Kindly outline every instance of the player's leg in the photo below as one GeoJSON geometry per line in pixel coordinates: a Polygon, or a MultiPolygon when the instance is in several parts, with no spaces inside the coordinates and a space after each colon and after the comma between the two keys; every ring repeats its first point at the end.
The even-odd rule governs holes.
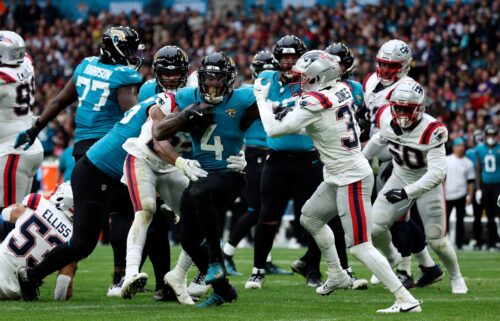
{"type": "Polygon", "coordinates": [[[436,253],[447,269],[450,274],[450,281],[453,293],[467,293],[467,287],[461,275],[456,254],[453,247],[445,236],[446,232],[446,221],[444,193],[442,183],[440,185],[419,197],[416,202],[424,225],[425,233],[427,242],[436,253]]]}
{"type": "Polygon", "coordinates": [[[484,206],[483,203],[479,203],[477,202],[475,197],[473,197],[473,205],[474,219],[473,226],[474,238],[476,242],[475,247],[475,249],[480,250],[481,250],[483,243],[483,236],[482,238],[483,229],[482,218],[484,206]]]}
{"type": "Polygon", "coordinates": [[[8,260],[7,256],[0,252],[0,280],[2,280],[0,283],[0,300],[17,300],[21,299],[21,290],[18,281],[16,277],[16,272],[13,268],[13,264],[8,260]]]}
{"type": "MultiPolygon", "coordinates": [[[[462,248],[464,241],[464,222],[465,212],[466,202],[466,198],[465,196],[455,201],[456,203],[455,207],[456,211],[456,227],[455,242],[457,249],[462,249],[462,248]]],[[[449,214],[448,216],[448,220],[447,220],[449,223],[449,214]]]]}
{"type": "Polygon", "coordinates": [[[344,186],[338,187],[337,192],[337,200],[339,215],[341,218],[345,233],[346,243],[350,250],[351,254],[363,263],[388,289],[396,298],[395,304],[389,308],[377,311],[382,313],[417,312],[421,312],[420,302],[414,298],[402,284],[392,270],[387,260],[373,245],[370,238],[372,224],[371,193],[375,179],[371,175],[361,180],[344,186]]]}
{"type": "Polygon", "coordinates": [[[483,184],[483,198],[482,202],[484,206],[488,221],[487,225],[488,235],[488,247],[491,251],[496,249],[496,244],[499,240],[498,232],[498,228],[496,223],[495,218],[500,216],[500,208],[496,205],[497,203],[498,196],[500,193],[500,184],[483,184]]]}

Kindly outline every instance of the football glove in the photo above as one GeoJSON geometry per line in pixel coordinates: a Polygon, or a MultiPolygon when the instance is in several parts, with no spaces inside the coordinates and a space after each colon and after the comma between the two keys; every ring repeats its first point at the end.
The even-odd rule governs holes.
{"type": "Polygon", "coordinates": [[[176,160],[175,162],[175,166],[185,175],[192,181],[196,181],[200,178],[207,177],[208,173],[204,170],[202,169],[200,164],[198,161],[194,160],[185,159],[179,156],[176,160]]]}
{"type": "Polygon", "coordinates": [[[205,106],[199,103],[195,103],[191,108],[186,109],[183,113],[184,124],[183,127],[184,129],[188,129],[188,132],[196,129],[202,127],[206,127],[209,123],[213,123],[213,119],[214,115],[211,108],[205,104],[205,106]]]}
{"type": "Polygon", "coordinates": [[[256,101],[262,100],[266,100],[268,95],[271,83],[267,80],[262,78],[258,78],[254,83],[253,90],[256,101]]]}
{"type": "Polygon", "coordinates": [[[404,189],[392,189],[384,194],[386,198],[389,202],[393,204],[399,202],[408,198],[408,197],[404,189]]]}
{"type": "Polygon", "coordinates": [[[42,123],[37,119],[32,127],[19,133],[16,138],[15,145],[14,143],[14,148],[18,148],[24,145],[23,150],[26,150],[30,148],[30,147],[35,141],[39,133],[44,127],[42,123]]]}
{"type": "Polygon", "coordinates": [[[247,164],[245,157],[244,152],[239,152],[241,153],[237,156],[230,155],[227,159],[227,163],[228,163],[227,167],[229,171],[232,171],[242,173],[244,170],[247,164]]]}
{"type": "Polygon", "coordinates": [[[275,119],[279,121],[281,121],[287,114],[289,112],[293,109],[285,107],[284,107],[278,107],[274,109],[275,119]]]}
{"type": "Polygon", "coordinates": [[[475,195],[475,199],[477,204],[481,204],[482,198],[482,190],[478,189],[477,191],[476,189],[475,195]]]}

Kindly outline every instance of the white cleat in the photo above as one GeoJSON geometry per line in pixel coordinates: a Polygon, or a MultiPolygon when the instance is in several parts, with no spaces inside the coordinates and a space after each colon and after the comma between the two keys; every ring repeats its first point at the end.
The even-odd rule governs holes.
{"type": "Polygon", "coordinates": [[[465,294],[468,292],[468,288],[463,277],[454,278],[450,277],[450,283],[453,295],[454,294],[465,294]]]}
{"type": "Polygon", "coordinates": [[[407,302],[409,301],[402,301],[396,300],[396,301],[391,307],[384,309],[377,310],[377,313],[418,313],[422,311],[421,304],[422,302],[417,300],[415,301],[407,302]]]}
{"type": "Polygon", "coordinates": [[[260,269],[260,270],[254,267],[252,270],[252,274],[251,275],[245,284],[245,289],[262,289],[265,282],[265,271],[264,269],[260,269]]]}
{"type": "Polygon", "coordinates": [[[174,291],[179,302],[179,303],[187,305],[194,305],[195,303],[189,294],[187,289],[186,282],[187,282],[185,278],[179,278],[174,272],[170,271],[164,277],[164,282],[170,286],[174,291]]]}
{"type": "Polygon", "coordinates": [[[205,275],[203,275],[199,271],[193,280],[190,284],[187,289],[190,296],[192,297],[199,298],[206,295],[208,293],[209,289],[210,286],[205,283],[204,281],[205,275]]]}
{"type": "Polygon", "coordinates": [[[115,284],[112,284],[108,289],[107,293],[107,297],[111,297],[109,298],[116,297],[120,298],[122,297],[121,293],[122,285],[123,287],[124,278],[122,278],[119,283],[115,284]]]}
{"type": "Polygon", "coordinates": [[[321,287],[320,285],[316,290],[316,293],[323,296],[328,295],[329,295],[336,289],[348,289],[352,287],[352,278],[348,276],[350,275],[345,274],[345,277],[341,280],[332,279],[328,278],[324,283],[321,287]]]}
{"type": "Polygon", "coordinates": [[[148,275],[145,273],[141,272],[129,278],[125,278],[124,282],[123,280],[123,285],[121,289],[121,297],[125,299],[130,299],[140,290],[144,288],[144,287],[147,283],[148,279],[148,275]]]}
{"type": "Polygon", "coordinates": [[[352,277],[352,284],[351,289],[356,290],[364,290],[368,289],[368,282],[366,279],[362,279],[354,277],[352,277]]]}
{"type": "Polygon", "coordinates": [[[370,279],[370,284],[375,285],[381,284],[381,281],[374,275],[372,275],[370,279]]]}

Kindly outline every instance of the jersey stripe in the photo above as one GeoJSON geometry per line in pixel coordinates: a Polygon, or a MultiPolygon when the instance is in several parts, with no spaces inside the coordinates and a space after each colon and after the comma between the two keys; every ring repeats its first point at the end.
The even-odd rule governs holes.
{"type": "Polygon", "coordinates": [[[142,208],[140,200],[140,196],[138,190],[138,184],[137,179],[135,173],[135,157],[131,155],[127,155],[126,161],[127,181],[128,188],[135,212],[142,210],[142,208]]]}
{"type": "Polygon", "coordinates": [[[354,245],[362,244],[367,241],[366,221],[362,197],[361,194],[362,189],[361,182],[357,182],[349,184],[348,191],[349,205],[350,209],[350,213],[353,224],[353,237],[354,245]]]}
{"type": "Polygon", "coordinates": [[[422,144],[428,144],[431,138],[431,136],[432,132],[440,126],[444,126],[443,124],[437,121],[430,123],[424,131],[422,135],[419,143],[422,144]]]}
{"type": "Polygon", "coordinates": [[[171,106],[170,111],[173,113],[177,106],[175,99],[175,97],[172,93],[168,92],[166,94],[168,95],[171,101],[171,106]]]}
{"type": "Polygon", "coordinates": [[[13,77],[4,72],[1,72],[0,70],[0,78],[5,81],[5,83],[9,84],[10,83],[15,83],[16,81],[13,77]]]}
{"type": "Polygon", "coordinates": [[[3,206],[6,207],[16,203],[16,174],[20,156],[12,154],[7,157],[6,165],[5,165],[3,182],[4,186],[4,191],[3,206]]]}
{"type": "Polygon", "coordinates": [[[27,206],[32,209],[35,210],[36,210],[39,204],[41,199],[41,195],[34,193],[35,194],[31,194],[28,200],[27,206]]]}
{"type": "Polygon", "coordinates": [[[380,128],[380,123],[381,117],[383,113],[383,112],[391,105],[387,104],[378,109],[378,110],[375,116],[376,118],[376,127],[380,128]]]}
{"type": "Polygon", "coordinates": [[[328,109],[332,107],[332,104],[330,100],[324,94],[317,92],[308,92],[307,95],[311,96],[317,99],[321,104],[324,109],[328,109]]]}

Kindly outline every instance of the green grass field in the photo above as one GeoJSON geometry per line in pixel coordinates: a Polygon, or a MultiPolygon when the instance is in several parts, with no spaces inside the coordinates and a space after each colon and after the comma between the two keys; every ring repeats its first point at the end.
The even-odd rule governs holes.
{"type": "MultiPolygon", "coordinates": [[[[313,289],[305,286],[304,280],[300,275],[278,277],[268,276],[264,290],[244,290],[244,284],[251,267],[253,251],[249,249],[238,250],[236,260],[239,270],[244,272],[244,276],[230,278],[240,294],[237,302],[216,308],[202,310],[191,306],[182,306],[176,303],[154,302],[152,298],[152,292],[138,294],[133,300],[111,299],[106,297],[106,292],[111,280],[112,262],[111,247],[99,246],[89,258],[80,263],[75,283],[73,300],[66,302],[55,302],[51,300],[55,277],[49,277],[41,290],[41,300],[37,302],[0,302],[0,320],[20,320],[24,321],[45,320],[53,321],[62,320],[196,320],[361,320],[468,320],[500,320],[500,253],[482,252],[462,252],[458,253],[462,271],[470,290],[469,294],[459,296],[451,294],[448,279],[429,288],[411,290],[416,297],[423,300],[423,314],[376,315],[376,310],[390,306],[393,302],[393,298],[382,286],[371,287],[366,291],[338,291],[327,297],[322,297],[315,294],[313,289]]],[[[302,254],[303,250],[274,249],[273,254],[274,261],[283,267],[288,267],[289,263],[302,254]]],[[[369,278],[370,274],[360,263],[351,258],[351,265],[359,277],[369,278]]],[[[151,283],[146,288],[154,288],[154,279],[149,262],[144,269],[150,276],[151,283]]],[[[173,248],[173,257],[177,257],[179,249],[173,248]]],[[[414,266],[414,273],[418,272],[414,266]]]]}

